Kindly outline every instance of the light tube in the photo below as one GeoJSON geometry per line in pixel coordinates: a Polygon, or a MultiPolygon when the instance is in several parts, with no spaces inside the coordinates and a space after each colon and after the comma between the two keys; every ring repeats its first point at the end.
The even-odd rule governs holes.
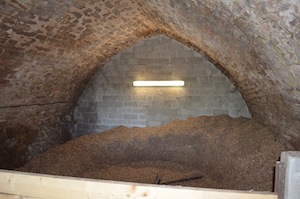
{"type": "Polygon", "coordinates": [[[133,86],[138,87],[180,87],[184,86],[184,81],[180,80],[172,80],[168,81],[133,81],[133,86]]]}

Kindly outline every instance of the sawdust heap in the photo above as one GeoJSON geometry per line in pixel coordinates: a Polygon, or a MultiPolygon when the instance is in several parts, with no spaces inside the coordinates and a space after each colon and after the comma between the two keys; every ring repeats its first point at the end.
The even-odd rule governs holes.
{"type": "Polygon", "coordinates": [[[129,128],[121,126],[99,134],[92,134],[80,137],[49,150],[37,158],[32,160],[19,170],[24,171],[67,176],[83,177],[110,180],[147,183],[156,183],[158,176],[162,183],[175,180],[200,176],[204,176],[200,179],[177,183],[176,185],[242,190],[273,191],[274,166],[282,151],[286,149],[284,144],[276,135],[272,129],[252,120],[243,118],[233,119],[227,116],[217,116],[209,117],[201,116],[182,121],[174,120],[167,124],[159,127],[129,128]]]}

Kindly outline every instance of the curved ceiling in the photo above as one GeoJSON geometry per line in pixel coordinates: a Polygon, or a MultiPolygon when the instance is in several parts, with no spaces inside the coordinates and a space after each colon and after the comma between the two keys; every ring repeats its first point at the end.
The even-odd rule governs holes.
{"type": "MultiPolygon", "coordinates": [[[[140,39],[154,34],[163,33],[184,43],[191,48],[204,53],[217,64],[239,89],[248,105],[254,119],[273,125],[288,139],[295,144],[300,142],[300,52],[300,1],[277,0],[255,1],[218,0],[214,1],[204,0],[189,0],[185,1],[175,0],[117,0],[109,1],[91,0],[87,1],[79,0],[54,0],[48,1],[26,0],[5,0],[0,2],[0,92],[1,114],[0,120],[21,122],[29,114],[33,115],[33,110],[23,108],[38,105],[50,105],[53,111],[46,115],[56,121],[56,117],[62,115],[72,107],[90,79],[110,58],[121,50],[133,44],[140,39]],[[21,114],[19,109],[23,110],[21,114]]],[[[40,115],[36,120],[41,120],[46,116],[40,115]]],[[[34,113],[41,112],[42,108],[37,108],[34,113]]]]}

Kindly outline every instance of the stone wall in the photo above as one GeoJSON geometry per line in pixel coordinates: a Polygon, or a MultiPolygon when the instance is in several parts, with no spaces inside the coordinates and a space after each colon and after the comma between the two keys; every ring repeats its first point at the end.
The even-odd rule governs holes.
{"type": "Polygon", "coordinates": [[[132,126],[156,126],[161,125],[173,119],[185,119],[190,116],[227,114],[233,117],[251,117],[247,107],[239,92],[223,73],[214,66],[207,58],[178,42],[163,35],[159,35],[142,41],[116,55],[110,62],[106,64],[90,83],[84,92],[75,111],[75,119],[77,123],[74,134],[76,136],[91,132],[99,132],[119,125],[132,126]],[[185,87],[152,87],[148,88],[132,87],[132,80],[174,80],[180,79],[185,80],[185,87]]]}

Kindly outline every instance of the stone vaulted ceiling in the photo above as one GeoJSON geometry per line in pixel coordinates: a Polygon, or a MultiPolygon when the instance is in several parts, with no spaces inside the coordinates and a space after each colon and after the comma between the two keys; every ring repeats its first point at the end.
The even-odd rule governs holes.
{"type": "Polygon", "coordinates": [[[26,156],[32,156],[64,139],[65,128],[71,120],[64,117],[73,108],[87,83],[91,78],[112,56],[141,39],[149,36],[163,33],[208,56],[231,80],[238,88],[246,101],[254,119],[271,125],[295,146],[300,147],[300,13],[300,0],[268,0],[264,1],[232,0],[126,0],[88,0],[51,0],[47,1],[27,0],[0,0],[0,122],[2,134],[0,142],[14,138],[22,147],[16,151],[25,151],[26,156]]]}

